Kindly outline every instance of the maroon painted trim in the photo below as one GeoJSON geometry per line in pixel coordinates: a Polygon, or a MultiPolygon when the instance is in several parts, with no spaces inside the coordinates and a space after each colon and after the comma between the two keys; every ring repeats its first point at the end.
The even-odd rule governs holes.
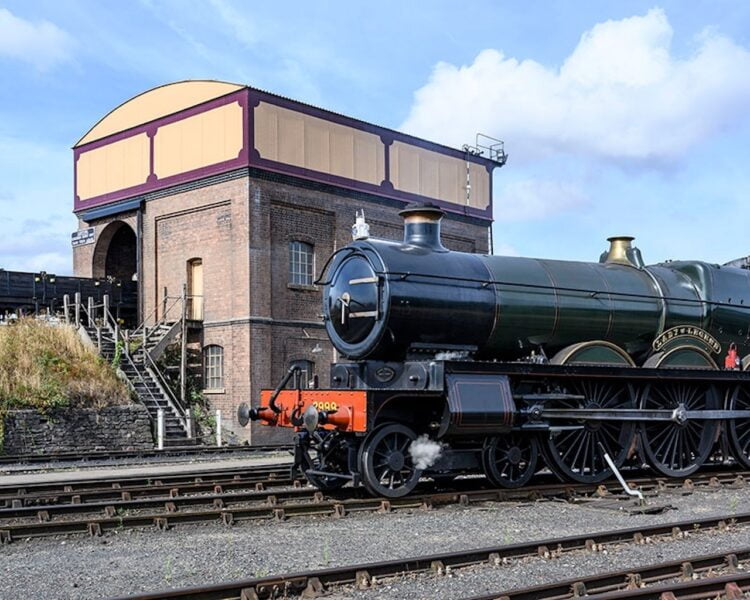
{"type": "MultiPolygon", "coordinates": [[[[90,209],[100,205],[143,194],[177,184],[202,178],[248,165],[248,146],[244,144],[237,157],[231,160],[160,179],[155,176],[154,169],[153,140],[160,127],[223,106],[236,102],[243,108],[243,115],[247,115],[247,89],[242,89],[223,96],[183,110],[150,122],[74,148],[74,163],[86,152],[145,132],[149,136],[150,158],[150,173],[145,183],[83,200],[75,194],[74,212],[90,209]]],[[[243,144],[247,143],[247,136],[243,136],[243,144]]]]}
{"type": "Polygon", "coordinates": [[[163,189],[179,184],[198,180],[246,166],[246,161],[236,158],[230,160],[164,178],[116,191],[83,201],[77,200],[74,211],[86,210],[106,204],[163,189]]]}
{"type": "Polygon", "coordinates": [[[389,180],[380,185],[375,185],[342,177],[290,165],[266,159],[258,158],[254,156],[251,160],[251,166],[264,170],[290,175],[300,178],[357,191],[407,202],[421,202],[430,201],[444,208],[447,212],[469,216],[481,219],[492,220],[492,202],[483,210],[468,206],[446,202],[436,198],[415,194],[394,189],[389,180]]]}

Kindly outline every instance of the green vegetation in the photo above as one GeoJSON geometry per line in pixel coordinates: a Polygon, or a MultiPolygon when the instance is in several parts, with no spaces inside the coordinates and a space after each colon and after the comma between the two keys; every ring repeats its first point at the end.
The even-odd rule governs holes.
{"type": "MultiPolygon", "coordinates": [[[[200,370],[193,367],[187,370],[186,387],[186,399],[195,427],[195,436],[209,443],[215,441],[216,421],[214,413],[211,409],[209,401],[203,394],[200,370]]],[[[167,347],[164,353],[157,361],[157,365],[163,374],[167,384],[177,399],[181,395],[179,376],[180,355],[181,349],[179,343],[173,343],[167,347]]],[[[201,358],[199,352],[188,348],[188,365],[200,364],[201,358]]]]}
{"type": "Polygon", "coordinates": [[[127,387],[117,376],[115,370],[92,350],[85,346],[73,328],[68,326],[52,326],[33,319],[21,319],[16,324],[0,327],[0,428],[5,414],[10,409],[36,409],[47,412],[55,408],[82,407],[99,409],[111,405],[127,404],[132,401],[127,387]]]}

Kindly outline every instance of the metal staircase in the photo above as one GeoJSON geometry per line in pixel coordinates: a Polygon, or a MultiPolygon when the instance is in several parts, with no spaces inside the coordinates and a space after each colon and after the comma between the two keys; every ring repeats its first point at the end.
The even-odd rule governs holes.
{"type": "Polygon", "coordinates": [[[156,430],[158,426],[159,410],[163,411],[164,434],[164,445],[183,445],[196,443],[192,433],[192,425],[189,410],[177,399],[164,379],[155,361],[182,330],[182,321],[171,322],[161,321],[150,327],[142,325],[134,332],[123,331],[112,316],[105,296],[104,304],[94,304],[91,300],[84,306],[78,297],[74,307],[74,319],[67,318],[75,324],[84,342],[96,348],[101,356],[110,363],[118,361],[118,374],[147,409],[156,430]],[[137,343],[137,349],[130,348],[137,343]]]}

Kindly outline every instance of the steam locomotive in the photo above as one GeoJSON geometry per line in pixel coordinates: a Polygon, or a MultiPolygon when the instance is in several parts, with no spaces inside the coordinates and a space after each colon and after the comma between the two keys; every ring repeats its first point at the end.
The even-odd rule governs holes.
{"type": "Polygon", "coordinates": [[[599,483],[632,458],[667,476],[688,476],[708,460],[718,443],[740,463],[750,468],[750,269],[692,261],[675,261],[646,266],[630,237],[613,237],[598,263],[479,255],[446,250],[439,235],[443,211],[433,204],[413,204],[400,212],[404,219],[403,242],[370,239],[361,230],[352,243],[336,251],[322,272],[324,322],[329,338],[342,359],[331,365],[330,389],[301,389],[299,374],[292,368],[274,390],[263,390],[257,408],[240,407],[239,421],[257,420],[270,426],[295,428],[295,464],[318,489],[333,490],[351,481],[363,484],[374,496],[397,497],[410,493],[422,477],[451,478],[464,473],[483,473],[495,486],[522,487],[544,464],[564,480],[599,483]]]}

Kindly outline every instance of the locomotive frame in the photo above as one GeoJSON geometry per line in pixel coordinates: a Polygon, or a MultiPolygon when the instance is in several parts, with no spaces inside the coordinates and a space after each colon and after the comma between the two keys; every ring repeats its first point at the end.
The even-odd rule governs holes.
{"type": "Polygon", "coordinates": [[[605,450],[619,467],[636,452],[656,470],[669,477],[688,476],[705,463],[717,441],[744,465],[750,468],[750,371],[685,368],[651,368],[613,365],[549,364],[465,361],[412,361],[399,364],[370,361],[362,363],[339,363],[332,366],[333,378],[343,370],[358,374],[327,390],[286,389],[262,391],[261,407],[252,414],[268,424],[297,427],[295,465],[320,489],[335,489],[350,481],[364,483],[372,494],[395,497],[411,492],[414,486],[405,479],[401,486],[396,472],[406,472],[399,457],[380,475],[366,465],[363,453],[375,445],[373,433],[398,424],[398,433],[413,441],[420,434],[451,428],[451,446],[444,449],[439,460],[419,474],[441,479],[472,472],[484,472],[495,485],[517,488],[529,482],[543,456],[548,467],[562,479],[596,483],[613,475],[603,457],[605,450]],[[498,418],[498,395],[457,397],[451,402],[450,380],[485,384],[488,378],[512,396],[513,406],[505,405],[504,422],[498,418]],[[429,383],[410,382],[407,376],[391,387],[372,387],[365,382],[383,369],[430,373],[429,383]],[[600,399],[616,388],[628,391],[627,407],[578,407],[581,386],[589,386],[588,403],[598,392],[600,399]],[[664,389],[662,407],[644,404],[653,385],[664,389]],[[689,389],[703,390],[686,403],[673,408],[668,402],[689,389]],[[608,441],[602,423],[624,438],[619,445],[608,441]],[[317,415],[313,429],[305,429],[304,417],[311,414],[311,406],[317,415]],[[565,455],[567,448],[587,448],[589,454],[565,455]],[[275,404],[283,417],[274,414],[267,404],[275,404]]]}

